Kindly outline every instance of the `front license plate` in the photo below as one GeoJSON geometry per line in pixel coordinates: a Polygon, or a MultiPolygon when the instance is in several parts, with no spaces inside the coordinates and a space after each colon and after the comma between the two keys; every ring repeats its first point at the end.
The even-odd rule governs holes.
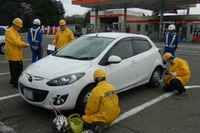
{"type": "Polygon", "coordinates": [[[24,88],[24,96],[29,99],[32,100],[34,100],[33,93],[31,90],[27,89],[24,88]]]}

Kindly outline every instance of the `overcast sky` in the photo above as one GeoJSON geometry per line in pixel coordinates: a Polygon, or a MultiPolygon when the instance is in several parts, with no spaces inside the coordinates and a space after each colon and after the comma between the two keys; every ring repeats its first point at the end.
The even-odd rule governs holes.
{"type": "MultiPolygon", "coordinates": [[[[71,4],[71,0],[59,0],[63,3],[64,7],[65,11],[66,11],[65,16],[69,15],[70,16],[75,14],[79,14],[81,15],[85,14],[88,10],[91,10],[88,8],[84,8],[77,5],[73,5],[71,4]]],[[[190,8],[190,14],[200,14],[200,4],[197,4],[197,7],[194,7],[190,8]]],[[[142,12],[146,14],[144,15],[151,15],[151,11],[145,10],[134,8],[130,9],[130,8],[127,10],[134,10],[132,11],[142,12]]],[[[186,14],[186,11],[181,10],[177,12],[180,14],[183,14],[185,12],[186,14]]]]}

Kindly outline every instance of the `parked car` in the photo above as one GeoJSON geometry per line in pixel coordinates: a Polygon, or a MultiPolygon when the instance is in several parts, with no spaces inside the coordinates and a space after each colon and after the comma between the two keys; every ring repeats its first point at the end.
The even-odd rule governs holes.
{"type": "Polygon", "coordinates": [[[6,26],[0,26],[0,52],[1,54],[5,54],[5,32],[7,28],[6,26]]]}
{"type": "Polygon", "coordinates": [[[82,34],[82,30],[80,26],[76,26],[75,29],[74,33],[73,33],[75,37],[80,37],[82,34]]]}
{"type": "Polygon", "coordinates": [[[75,38],[76,37],[80,37],[82,35],[82,31],[81,26],[77,25],[67,25],[67,29],[68,27],[73,33],[75,38]]]}
{"type": "Polygon", "coordinates": [[[86,103],[91,91],[95,86],[93,78],[93,74],[96,69],[100,68],[104,70],[106,74],[106,81],[113,85],[118,93],[148,83],[150,87],[159,87],[163,69],[160,51],[155,45],[147,36],[125,33],[94,33],[81,36],[60,49],[60,50],[32,64],[24,70],[19,79],[19,90],[21,95],[28,103],[48,109],[52,109],[47,103],[53,98],[60,96],[61,100],[54,99],[53,105],[60,110],[68,110],[76,108],[82,111],[84,110],[86,103]]]}

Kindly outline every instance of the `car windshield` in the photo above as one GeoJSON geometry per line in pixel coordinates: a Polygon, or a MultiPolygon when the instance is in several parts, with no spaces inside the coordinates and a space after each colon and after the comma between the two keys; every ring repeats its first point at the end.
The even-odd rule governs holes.
{"type": "Polygon", "coordinates": [[[111,38],[107,38],[103,37],[93,36],[87,37],[89,36],[84,36],[82,37],[81,37],[68,44],[56,53],[55,52],[55,56],[70,58],[74,59],[83,60],[91,60],[95,58],[114,40],[115,39],[111,38]]]}

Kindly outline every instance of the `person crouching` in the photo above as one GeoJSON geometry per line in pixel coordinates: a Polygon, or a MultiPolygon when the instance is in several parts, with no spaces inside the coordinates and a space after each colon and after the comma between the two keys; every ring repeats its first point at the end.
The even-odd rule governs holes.
{"type": "Polygon", "coordinates": [[[179,58],[174,58],[171,53],[165,53],[163,57],[163,58],[166,62],[170,63],[169,68],[169,72],[165,73],[168,74],[165,76],[163,80],[166,85],[163,87],[164,91],[168,91],[177,90],[179,92],[178,95],[182,96],[188,93],[188,91],[184,88],[185,84],[189,81],[190,75],[190,70],[187,61],[184,60],[179,58]]]}
{"type": "Polygon", "coordinates": [[[82,116],[82,120],[84,121],[84,128],[89,129],[95,132],[96,133],[101,133],[104,127],[104,125],[108,125],[115,120],[118,116],[120,112],[120,109],[118,105],[119,100],[115,90],[113,86],[105,81],[106,80],[106,76],[105,72],[101,69],[96,69],[93,76],[94,77],[94,81],[98,84],[97,85],[91,92],[91,94],[88,99],[85,110],[85,115],[82,116]]]}

